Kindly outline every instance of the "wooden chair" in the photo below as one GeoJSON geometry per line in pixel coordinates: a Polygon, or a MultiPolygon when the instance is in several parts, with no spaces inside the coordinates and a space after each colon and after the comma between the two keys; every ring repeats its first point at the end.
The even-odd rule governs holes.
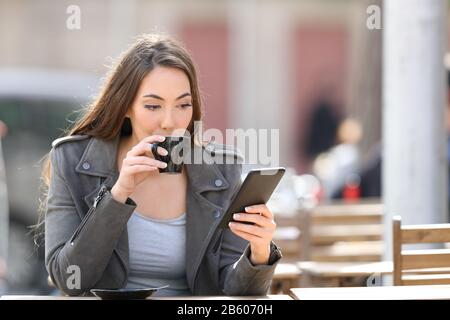
{"type": "Polygon", "coordinates": [[[312,210],[306,223],[309,227],[308,238],[309,243],[304,245],[306,251],[304,260],[334,262],[347,262],[356,261],[375,262],[381,260],[383,249],[382,234],[383,236],[383,205],[379,203],[357,203],[353,204],[337,203],[335,204],[321,205],[312,210]]]}
{"type": "Polygon", "coordinates": [[[406,226],[402,226],[401,221],[401,217],[397,216],[393,218],[393,251],[394,273],[394,285],[398,286],[403,285],[421,285],[450,284],[450,249],[417,249],[403,250],[402,246],[406,244],[417,244],[446,243],[450,242],[450,224],[411,225],[406,226]]]}
{"type": "Polygon", "coordinates": [[[288,262],[297,261],[300,259],[302,252],[302,247],[303,243],[302,239],[303,235],[303,226],[302,217],[299,213],[293,216],[284,216],[274,213],[274,219],[277,225],[277,227],[274,236],[274,242],[282,249],[283,255],[283,261],[288,262]]]}
{"type": "Polygon", "coordinates": [[[297,266],[297,262],[300,260],[302,252],[302,239],[303,235],[302,228],[303,221],[301,212],[299,211],[294,215],[290,216],[274,213],[274,219],[277,224],[277,228],[273,240],[281,248],[283,255],[282,261],[278,264],[273,277],[270,292],[272,294],[288,294],[291,287],[299,287],[301,272],[297,266]]]}
{"type": "Polygon", "coordinates": [[[297,264],[302,272],[301,286],[351,286],[366,285],[367,278],[374,274],[386,273],[386,267],[374,263],[380,262],[383,254],[383,206],[377,199],[372,201],[353,203],[335,202],[320,205],[310,211],[305,220],[306,229],[302,230],[304,234],[303,241],[303,262],[297,264]],[[350,266],[351,272],[342,272],[342,265],[346,271],[350,266]],[[326,272],[317,272],[317,270],[326,270],[326,272]]]}

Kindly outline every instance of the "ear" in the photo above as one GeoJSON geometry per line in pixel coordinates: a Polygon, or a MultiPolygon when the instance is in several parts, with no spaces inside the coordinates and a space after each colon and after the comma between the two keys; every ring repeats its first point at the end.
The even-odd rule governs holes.
{"type": "Polygon", "coordinates": [[[128,107],[124,117],[126,118],[130,118],[131,114],[131,107],[128,107]]]}

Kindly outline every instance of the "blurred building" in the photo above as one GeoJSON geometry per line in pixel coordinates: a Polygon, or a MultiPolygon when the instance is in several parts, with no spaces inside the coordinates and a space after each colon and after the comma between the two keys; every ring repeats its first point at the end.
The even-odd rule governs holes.
{"type": "MultiPolygon", "coordinates": [[[[301,148],[304,132],[308,126],[308,116],[316,98],[326,89],[331,93],[337,107],[345,107],[348,87],[350,44],[352,36],[352,24],[358,14],[355,5],[358,1],[319,1],[315,0],[293,1],[212,1],[202,0],[180,1],[145,1],[141,0],[123,1],[76,1],[81,14],[81,29],[70,30],[65,26],[71,14],[66,12],[73,1],[23,1],[1,0],[0,21],[0,68],[63,70],[87,73],[99,78],[107,71],[106,65],[132,42],[132,37],[145,32],[164,32],[175,36],[185,43],[193,55],[198,66],[206,110],[205,115],[205,126],[221,129],[230,128],[280,128],[282,163],[301,170],[305,169],[301,148]]],[[[90,87],[91,94],[96,93],[96,87],[90,87]]]]}

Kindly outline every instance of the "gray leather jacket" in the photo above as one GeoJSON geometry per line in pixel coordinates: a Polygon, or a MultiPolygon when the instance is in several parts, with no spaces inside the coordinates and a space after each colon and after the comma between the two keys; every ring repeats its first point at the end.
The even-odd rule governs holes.
{"type": "MultiPolygon", "coordinates": [[[[45,259],[46,267],[53,282],[66,294],[72,296],[90,294],[89,290],[93,288],[121,288],[126,285],[129,266],[129,254],[127,230],[127,222],[137,205],[129,197],[125,204],[117,202],[113,199],[109,190],[116,182],[118,175],[115,163],[120,137],[107,141],[84,135],[76,135],[58,139],[53,142],[50,154],[52,167],[45,222],[45,259]],[[74,277],[79,275],[78,283],[74,277]]],[[[186,164],[188,183],[186,200],[187,206],[186,239],[186,275],[188,284],[193,295],[265,295],[268,291],[276,264],[281,257],[280,252],[272,242],[272,254],[268,265],[253,266],[249,259],[249,243],[229,231],[215,228],[240,183],[241,164],[186,164]]],[[[235,149],[220,144],[210,144],[205,147],[195,147],[195,152],[202,152],[205,158],[213,159],[217,157],[240,157],[235,149]]]]}

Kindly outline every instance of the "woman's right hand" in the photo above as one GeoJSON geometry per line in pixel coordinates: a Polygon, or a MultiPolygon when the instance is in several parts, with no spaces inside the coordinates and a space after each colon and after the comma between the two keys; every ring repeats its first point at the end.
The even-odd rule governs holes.
{"type": "MultiPolygon", "coordinates": [[[[151,143],[165,141],[165,136],[153,135],[143,139],[128,152],[122,163],[118,180],[117,181],[111,190],[112,195],[115,200],[124,203],[129,196],[133,193],[136,187],[150,175],[150,173],[160,168],[164,168],[168,165],[161,161],[154,159],[151,150],[151,143]],[[150,153],[151,157],[145,155],[150,153]]],[[[161,147],[157,148],[158,153],[163,156],[167,155],[167,150],[161,147]]]]}

